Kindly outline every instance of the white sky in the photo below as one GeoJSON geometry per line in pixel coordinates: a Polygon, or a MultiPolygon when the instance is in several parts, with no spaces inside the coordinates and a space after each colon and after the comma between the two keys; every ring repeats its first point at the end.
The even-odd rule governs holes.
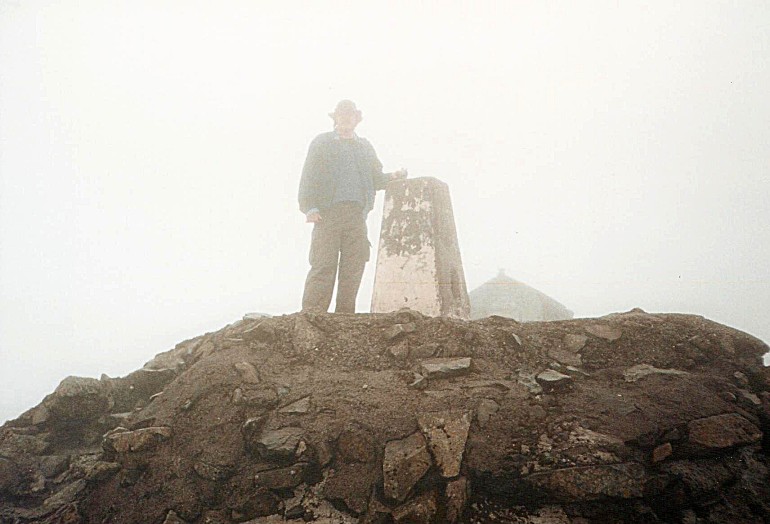
{"type": "MultiPolygon", "coordinates": [[[[0,422],[38,403],[65,375],[124,375],[181,340],[220,328],[249,311],[288,313],[299,310],[311,230],[296,207],[298,178],[310,139],[332,126],[327,114],[341,98],[353,98],[365,114],[358,132],[372,141],[387,171],[407,166],[411,176],[436,176],[450,185],[469,291],[496,275],[498,268],[559,300],[582,317],[640,307],[651,312],[694,312],[770,340],[770,239],[768,199],[770,179],[770,3],[764,1],[618,2],[271,2],[112,1],[48,2],[0,0],[0,422]]],[[[358,308],[367,312],[374,270],[369,264],[358,308]]],[[[371,239],[377,244],[382,194],[369,220],[371,239]]]]}

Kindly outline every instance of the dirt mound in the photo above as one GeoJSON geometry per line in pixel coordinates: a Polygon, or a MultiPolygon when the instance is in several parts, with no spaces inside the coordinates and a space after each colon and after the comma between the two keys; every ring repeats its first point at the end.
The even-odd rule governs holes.
{"type": "Polygon", "coordinates": [[[408,310],[376,315],[296,315],[240,321],[219,331],[184,342],[124,378],[68,378],[38,406],[2,427],[0,446],[0,522],[117,523],[206,523],[307,521],[333,523],[442,522],[574,523],[605,522],[767,522],[770,518],[770,432],[770,375],[760,362],[768,347],[754,337],[693,315],[652,315],[639,310],[600,318],[525,324],[497,317],[471,322],[429,317],[408,310]]]}

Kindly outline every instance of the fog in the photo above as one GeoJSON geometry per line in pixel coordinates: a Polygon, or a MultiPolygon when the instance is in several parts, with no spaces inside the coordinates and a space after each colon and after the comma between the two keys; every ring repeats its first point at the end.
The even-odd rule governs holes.
{"type": "MultiPolygon", "coordinates": [[[[499,269],[553,297],[582,317],[632,309],[700,314],[770,341],[770,240],[768,194],[770,187],[770,4],[761,1],[621,2],[344,2],[44,2],[4,0],[0,7],[0,422],[37,404],[66,375],[124,375],[182,340],[221,328],[247,312],[290,313],[299,310],[311,232],[296,204],[298,181],[308,144],[316,134],[332,129],[328,114],[340,98],[355,99],[365,118],[356,131],[373,143],[387,171],[407,167],[411,177],[434,176],[449,184],[469,291],[494,276],[499,269]]],[[[357,308],[368,312],[374,269],[368,265],[357,308]]],[[[383,195],[368,219],[371,243],[377,244],[383,195]]]]}

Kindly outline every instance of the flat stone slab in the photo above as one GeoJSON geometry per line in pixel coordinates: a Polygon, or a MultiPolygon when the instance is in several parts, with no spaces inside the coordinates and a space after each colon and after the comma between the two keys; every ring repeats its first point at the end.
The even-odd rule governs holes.
{"type": "Polygon", "coordinates": [[[433,464],[426,440],[420,432],[416,432],[406,438],[387,442],[385,448],[383,462],[384,492],[387,497],[399,501],[403,501],[417,482],[418,482],[433,464]]]}
{"type": "Polygon", "coordinates": [[[763,433],[752,423],[737,413],[728,413],[691,421],[688,425],[688,444],[703,450],[718,450],[741,445],[752,444],[760,441],[763,433]]]}
{"type": "Polygon", "coordinates": [[[471,357],[462,357],[458,358],[436,358],[426,359],[421,362],[420,369],[422,375],[428,378],[444,378],[456,376],[468,373],[472,362],[471,357]]]}
{"type": "Polygon", "coordinates": [[[442,411],[444,412],[428,413],[418,416],[418,423],[423,434],[426,438],[430,450],[442,476],[447,478],[451,478],[459,475],[463,456],[471,421],[471,414],[467,412],[460,412],[442,411]]]}
{"type": "Polygon", "coordinates": [[[684,371],[673,369],[660,369],[648,364],[638,364],[627,369],[622,373],[626,382],[635,382],[643,378],[653,374],[668,375],[687,375],[690,374],[684,371]]]}

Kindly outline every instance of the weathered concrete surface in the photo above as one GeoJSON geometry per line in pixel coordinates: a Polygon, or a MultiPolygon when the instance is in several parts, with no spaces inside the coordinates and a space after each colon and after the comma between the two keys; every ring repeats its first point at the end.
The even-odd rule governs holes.
{"type": "Polygon", "coordinates": [[[371,312],[390,312],[407,307],[430,316],[447,316],[465,319],[469,318],[470,306],[459,247],[448,186],[435,178],[425,177],[391,183],[386,190],[384,210],[377,261],[371,312]]]}

